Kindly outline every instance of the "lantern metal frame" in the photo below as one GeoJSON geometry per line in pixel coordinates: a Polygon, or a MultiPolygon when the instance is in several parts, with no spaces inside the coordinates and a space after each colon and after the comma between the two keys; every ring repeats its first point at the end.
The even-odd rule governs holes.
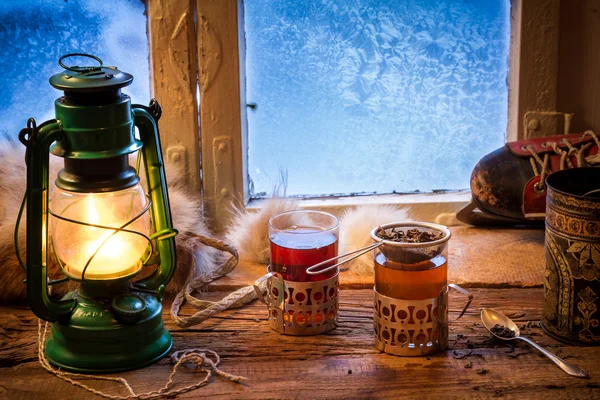
{"type": "MultiPolygon", "coordinates": [[[[56,119],[47,121],[38,126],[32,118],[18,136],[26,148],[27,188],[24,200],[27,204],[27,254],[26,265],[28,302],[33,312],[40,318],[52,323],[51,333],[45,346],[45,356],[51,364],[67,370],[79,372],[114,372],[138,368],[154,362],[166,355],[172,347],[172,339],[162,320],[162,303],[165,287],[174,274],[176,263],[175,229],[172,222],[158,126],[161,110],[157,101],[152,99],[149,107],[131,104],[129,97],[119,90],[131,83],[134,77],[113,67],[104,67],[101,60],[94,56],[85,55],[100,61],[100,66],[67,68],[49,80],[56,89],[64,90],[65,95],[55,101],[56,119]],[[146,277],[131,283],[132,275],[109,280],[95,280],[82,277],[79,289],[71,292],[58,301],[49,295],[49,286],[67,280],[48,281],[48,264],[51,251],[48,231],[49,201],[49,152],[64,158],[65,166],[56,179],[56,185],[66,190],[85,193],[111,192],[136,185],[139,181],[138,170],[128,165],[128,155],[140,150],[145,169],[149,202],[143,212],[150,212],[154,234],[149,236],[133,231],[128,232],[145,236],[150,244],[148,254],[140,262],[145,266],[156,265],[156,269],[146,277]],[[140,140],[136,139],[134,127],[138,127],[140,140]]],[[[140,214],[119,228],[98,226],[122,233],[140,214]]]]}

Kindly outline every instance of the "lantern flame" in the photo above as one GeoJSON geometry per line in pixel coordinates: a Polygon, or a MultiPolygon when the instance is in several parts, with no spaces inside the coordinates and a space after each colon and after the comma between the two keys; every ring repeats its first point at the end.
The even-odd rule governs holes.
{"type": "MultiPolygon", "coordinates": [[[[147,241],[141,236],[132,233],[81,224],[77,224],[53,218],[52,238],[56,254],[65,265],[66,272],[78,279],[112,279],[130,275],[142,268],[140,260],[147,248],[147,241]]],[[[52,201],[53,212],[61,216],[86,223],[113,228],[120,228],[142,211],[147,201],[140,185],[117,192],[82,194],[57,189],[52,201]]],[[[150,231],[149,217],[147,213],[125,228],[148,235],[150,231]]]]}

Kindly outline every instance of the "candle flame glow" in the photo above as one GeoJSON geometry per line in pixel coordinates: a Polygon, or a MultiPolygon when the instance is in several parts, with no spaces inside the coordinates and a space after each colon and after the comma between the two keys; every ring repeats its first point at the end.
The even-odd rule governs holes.
{"type": "MultiPolygon", "coordinates": [[[[133,274],[141,268],[140,260],[147,248],[147,241],[141,236],[112,229],[77,224],[55,219],[53,220],[52,238],[57,255],[65,265],[67,272],[74,277],[80,279],[85,268],[85,279],[112,279],[133,274]]],[[[114,228],[118,228],[127,223],[143,209],[146,201],[142,189],[138,186],[117,192],[107,193],[79,194],[57,189],[52,202],[52,210],[62,216],[86,223],[114,228]]],[[[149,235],[149,218],[147,213],[125,228],[149,235]]]]}

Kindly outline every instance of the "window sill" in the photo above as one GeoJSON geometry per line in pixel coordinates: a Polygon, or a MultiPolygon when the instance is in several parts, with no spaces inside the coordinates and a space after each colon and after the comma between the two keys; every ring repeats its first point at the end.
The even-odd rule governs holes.
{"type": "MultiPolygon", "coordinates": [[[[309,209],[316,209],[329,212],[335,215],[339,215],[348,208],[361,205],[389,205],[407,209],[414,220],[433,222],[448,226],[463,225],[456,218],[456,214],[471,201],[471,191],[457,191],[459,192],[416,194],[396,194],[365,196],[347,196],[305,199],[298,199],[300,208],[309,209]]],[[[246,209],[259,210],[266,200],[262,199],[256,199],[249,202],[246,209]]]]}
{"type": "MultiPolygon", "coordinates": [[[[448,282],[471,287],[505,288],[510,287],[540,287],[543,283],[543,274],[545,265],[544,246],[544,231],[542,227],[535,229],[502,228],[498,229],[480,228],[469,226],[451,227],[452,236],[449,246],[449,261],[448,282]]],[[[233,272],[211,285],[211,290],[231,290],[251,284],[259,277],[266,273],[266,265],[242,262],[233,272]]],[[[358,276],[346,271],[340,273],[340,284],[342,288],[368,288],[373,286],[373,276],[358,276]]]]}

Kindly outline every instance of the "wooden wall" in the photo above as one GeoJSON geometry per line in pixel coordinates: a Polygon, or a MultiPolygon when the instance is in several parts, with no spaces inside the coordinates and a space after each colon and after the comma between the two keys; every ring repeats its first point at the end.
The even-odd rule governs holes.
{"type": "Polygon", "coordinates": [[[558,92],[557,111],[574,113],[570,132],[582,132],[589,129],[599,132],[600,128],[600,0],[561,0],[560,9],[560,23],[558,69],[558,92]]]}

